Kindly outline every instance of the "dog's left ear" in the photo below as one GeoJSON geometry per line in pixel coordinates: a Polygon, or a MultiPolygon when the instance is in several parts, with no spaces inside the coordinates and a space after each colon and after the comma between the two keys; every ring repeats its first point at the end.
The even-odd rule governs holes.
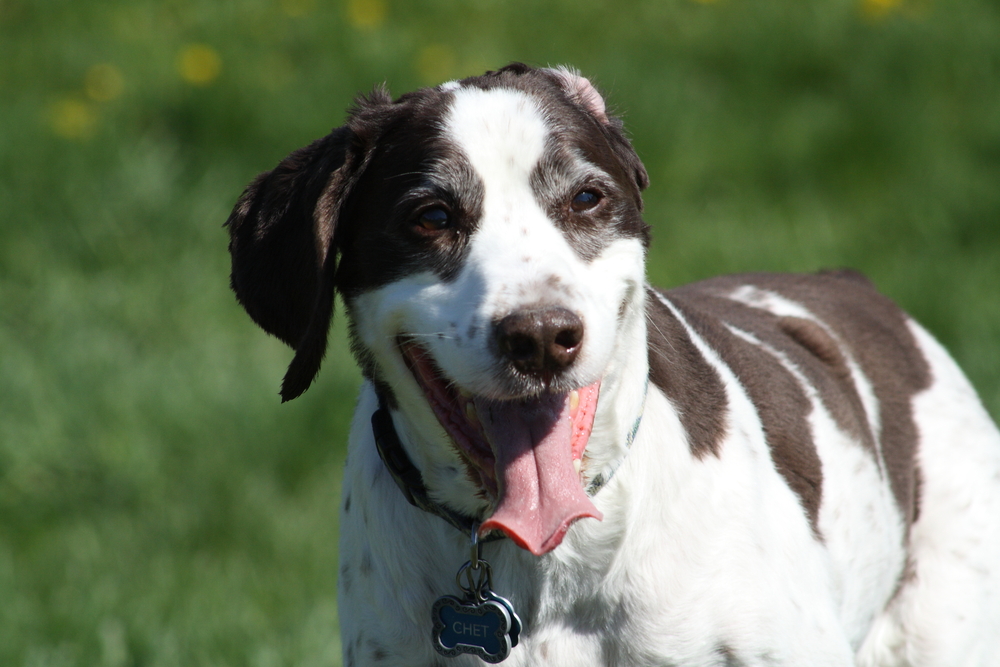
{"type": "Polygon", "coordinates": [[[281,394],[283,402],[297,397],[307,389],[318,371],[325,352],[329,327],[333,311],[336,255],[334,239],[341,204],[355,178],[352,145],[354,134],[348,127],[342,127],[290,155],[273,170],[260,174],[247,188],[237,202],[226,223],[230,234],[229,248],[232,260],[231,285],[239,301],[257,324],[295,349],[296,353],[283,380],[281,394]]]}
{"type": "MultiPolygon", "coordinates": [[[[568,97],[595,118],[605,130],[612,149],[617,157],[632,173],[636,186],[640,192],[649,186],[649,179],[645,168],[625,134],[622,122],[617,118],[608,115],[604,99],[590,81],[574,70],[564,67],[544,70],[557,80],[568,97]]],[[[638,204],[641,211],[642,206],[641,197],[638,204]]]]}

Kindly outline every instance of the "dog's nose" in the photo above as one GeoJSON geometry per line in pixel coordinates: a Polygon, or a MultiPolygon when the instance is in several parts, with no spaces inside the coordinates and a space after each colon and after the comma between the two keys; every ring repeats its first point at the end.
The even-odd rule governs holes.
{"type": "Polygon", "coordinates": [[[529,374],[552,373],[564,370],[571,365],[579,353],[584,334],[584,325],[579,316],[563,307],[544,307],[516,311],[504,317],[496,324],[496,338],[499,350],[518,370],[529,374]]]}

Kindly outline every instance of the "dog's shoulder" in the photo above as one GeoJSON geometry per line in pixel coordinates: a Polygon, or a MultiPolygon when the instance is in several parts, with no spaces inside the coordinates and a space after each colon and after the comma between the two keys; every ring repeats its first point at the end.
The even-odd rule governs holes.
{"type": "Polygon", "coordinates": [[[748,395],[758,413],[778,468],[799,496],[815,528],[822,496],[821,460],[814,447],[816,427],[808,421],[817,403],[829,413],[839,430],[858,442],[888,470],[892,491],[908,526],[916,517],[919,476],[914,459],[918,437],[911,409],[911,398],[930,384],[929,368],[905,313],[859,272],[844,270],[807,274],[756,273],[717,277],[664,291],[651,291],[647,309],[651,379],[681,406],[699,404],[701,429],[687,428],[695,453],[718,452],[719,429],[706,438],[704,425],[723,422],[721,415],[705,421],[705,405],[713,406],[709,413],[725,413],[725,400],[718,373],[728,371],[748,395]],[[684,395],[671,376],[677,366],[665,348],[678,352],[678,340],[700,353],[700,359],[686,365],[689,370],[698,366],[714,369],[702,372],[698,396],[684,395]],[[665,343],[662,334],[672,327],[673,332],[665,343]]]}

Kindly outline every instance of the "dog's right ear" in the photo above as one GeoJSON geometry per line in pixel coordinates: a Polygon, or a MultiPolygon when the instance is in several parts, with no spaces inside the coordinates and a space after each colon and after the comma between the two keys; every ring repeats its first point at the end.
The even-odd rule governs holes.
{"type": "Polygon", "coordinates": [[[571,68],[559,67],[542,70],[557,81],[568,98],[588,112],[604,129],[608,137],[611,148],[620,160],[630,171],[637,189],[636,194],[636,202],[640,212],[643,206],[640,192],[648,188],[649,182],[648,173],[627,137],[620,119],[608,115],[605,100],[590,81],[571,68]]]}
{"type": "Polygon", "coordinates": [[[352,150],[353,132],[346,126],[289,155],[273,170],[260,174],[247,188],[237,202],[226,224],[230,234],[229,248],[232,260],[231,285],[239,301],[257,324],[295,349],[296,354],[283,381],[281,393],[283,401],[295,398],[308,388],[319,369],[326,347],[326,339],[333,310],[335,261],[334,234],[341,204],[353,180],[352,150]]]}

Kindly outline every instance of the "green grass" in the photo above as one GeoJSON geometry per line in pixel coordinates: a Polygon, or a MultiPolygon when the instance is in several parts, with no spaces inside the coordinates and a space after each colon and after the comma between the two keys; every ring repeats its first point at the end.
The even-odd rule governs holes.
{"type": "Polygon", "coordinates": [[[251,324],[229,293],[224,218],[252,176],[339,123],[354,94],[386,80],[395,93],[521,59],[534,64],[572,63],[597,82],[626,123],[651,176],[646,213],[656,232],[648,273],[655,283],[669,285],[723,272],[856,266],[931,328],[964,365],[994,416],[1000,412],[1000,8],[988,1],[795,0],[509,1],[295,0],[0,0],[0,666],[339,665],[335,595],[338,492],[345,437],[358,381],[338,319],[323,374],[305,397],[279,406],[276,390],[291,353],[251,324]]]}

